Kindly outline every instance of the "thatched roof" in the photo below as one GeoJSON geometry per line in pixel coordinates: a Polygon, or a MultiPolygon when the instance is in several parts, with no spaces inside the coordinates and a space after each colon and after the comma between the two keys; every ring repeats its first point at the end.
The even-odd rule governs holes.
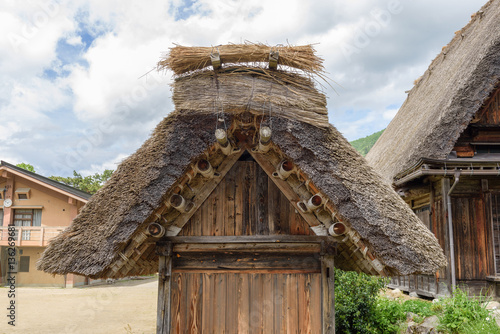
{"type": "MultiPolygon", "coordinates": [[[[59,274],[74,273],[95,277],[115,277],[153,273],[157,271],[157,258],[153,242],[141,232],[153,221],[175,225],[175,218],[165,221],[165,202],[186,176],[194,162],[201,157],[209,157],[215,167],[232,158],[223,156],[214,146],[215,114],[209,113],[200,106],[201,113],[192,108],[183,108],[176,109],[160,123],[151,136],[138,151],[121,163],[105,186],[95,194],[69,228],[50,243],[38,264],[40,270],[59,274]]],[[[332,125],[318,127],[305,121],[295,111],[296,106],[281,104],[279,113],[272,115],[272,150],[278,155],[292,160],[295,165],[327,199],[335,211],[336,217],[350,228],[350,233],[339,239],[341,254],[345,257],[337,262],[339,267],[372,273],[389,274],[433,273],[446,264],[443,253],[432,233],[426,228],[388,184],[377,174],[332,125]]],[[[244,133],[252,133],[259,125],[257,111],[252,108],[260,103],[257,99],[253,104],[253,98],[241,104],[235,103],[221,115],[227,124],[231,124],[230,141],[244,150],[250,150],[256,145],[251,138],[240,140],[244,133]],[[242,124],[241,119],[249,115],[254,118],[242,124]]],[[[252,73],[239,73],[241,82],[256,80],[252,73]]],[[[192,79],[193,85],[199,84],[196,74],[192,79]]],[[[211,75],[200,80],[213,80],[211,75]]],[[[233,73],[229,80],[238,80],[233,73]]],[[[262,154],[264,160],[272,155],[262,154]]],[[[305,101],[313,105],[315,101],[305,101]]]]}
{"type": "Polygon", "coordinates": [[[366,157],[370,164],[388,180],[392,181],[395,176],[416,164],[421,158],[444,159],[449,155],[455,143],[477,112],[493,91],[500,80],[500,0],[491,0],[474,15],[468,25],[456,32],[452,40],[432,62],[427,70],[409,93],[407,98],[397,114],[366,157]]]}

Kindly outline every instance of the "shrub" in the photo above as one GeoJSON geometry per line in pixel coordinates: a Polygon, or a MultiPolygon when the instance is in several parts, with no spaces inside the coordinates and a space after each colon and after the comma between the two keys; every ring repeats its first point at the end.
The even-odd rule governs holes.
{"type": "Polygon", "coordinates": [[[465,330],[475,333],[498,333],[498,327],[495,322],[492,321],[492,316],[486,308],[485,297],[479,297],[478,299],[470,298],[467,293],[457,288],[451,298],[446,298],[440,301],[443,307],[442,313],[438,315],[440,322],[439,329],[448,331],[453,334],[458,333],[465,333],[465,330]],[[478,331],[478,329],[485,326],[496,328],[496,331],[478,331]]]}
{"type": "Polygon", "coordinates": [[[400,326],[399,324],[403,322],[406,318],[406,312],[404,311],[403,304],[396,300],[390,300],[384,297],[379,297],[376,305],[375,316],[376,327],[377,327],[379,333],[393,333],[397,332],[400,326]]]}
{"type": "Polygon", "coordinates": [[[378,333],[376,317],[375,311],[379,290],[385,286],[386,280],[382,278],[354,272],[345,272],[335,268],[335,288],[336,328],[336,333],[354,334],[378,333]]]}
{"type": "Polygon", "coordinates": [[[432,309],[432,304],[431,302],[419,299],[411,299],[403,302],[402,306],[405,313],[411,312],[414,313],[423,318],[429,317],[436,314],[432,309]]]}
{"type": "Polygon", "coordinates": [[[379,333],[397,333],[401,326],[405,322],[408,311],[417,315],[414,321],[419,322],[423,320],[424,318],[435,314],[435,313],[431,311],[431,303],[427,301],[417,299],[413,300],[399,301],[401,300],[390,300],[385,297],[381,296],[377,302],[375,313],[375,319],[379,333]]]}

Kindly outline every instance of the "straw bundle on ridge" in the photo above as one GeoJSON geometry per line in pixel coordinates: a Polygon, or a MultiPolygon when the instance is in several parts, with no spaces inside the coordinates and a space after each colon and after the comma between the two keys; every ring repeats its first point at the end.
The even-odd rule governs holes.
{"type": "Polygon", "coordinates": [[[314,74],[323,77],[324,69],[322,64],[323,60],[315,54],[315,51],[312,45],[294,46],[276,46],[272,47],[264,44],[244,43],[246,44],[235,44],[223,45],[215,47],[187,47],[178,45],[170,49],[170,53],[157,63],[158,70],[170,69],[177,75],[199,70],[212,65],[210,55],[219,51],[221,63],[230,64],[245,63],[249,64],[254,63],[264,63],[269,62],[269,56],[271,50],[279,52],[278,65],[281,65],[298,69],[310,74],[314,74]]]}
{"type": "Polygon", "coordinates": [[[329,127],[325,95],[314,89],[313,83],[307,78],[292,73],[280,72],[275,72],[273,76],[268,76],[237,68],[232,71],[223,71],[217,74],[217,79],[212,71],[206,71],[177,79],[173,85],[173,100],[177,110],[187,113],[208,114],[216,113],[220,108],[230,113],[239,113],[247,110],[255,114],[270,113],[276,116],[299,120],[320,127],[329,127]]]}

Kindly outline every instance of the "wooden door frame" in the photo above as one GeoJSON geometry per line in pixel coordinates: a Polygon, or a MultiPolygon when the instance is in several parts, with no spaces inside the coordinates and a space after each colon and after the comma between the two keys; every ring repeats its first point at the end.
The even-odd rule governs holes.
{"type": "Polygon", "coordinates": [[[157,321],[157,334],[170,334],[171,322],[171,295],[173,263],[172,254],[176,251],[190,252],[201,251],[209,253],[234,252],[240,253],[254,252],[258,249],[264,252],[275,253],[296,252],[306,254],[316,254],[320,256],[322,324],[323,334],[335,334],[334,280],[334,257],[336,253],[337,245],[333,237],[325,236],[301,236],[283,235],[267,236],[257,236],[183,237],[166,237],[156,243],[156,251],[159,256],[159,275],[157,321]]]}

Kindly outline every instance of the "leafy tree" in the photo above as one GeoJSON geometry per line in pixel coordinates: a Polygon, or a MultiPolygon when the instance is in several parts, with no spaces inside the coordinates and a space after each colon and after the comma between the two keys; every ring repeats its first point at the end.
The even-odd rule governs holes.
{"type": "Polygon", "coordinates": [[[16,165],[16,166],[24,169],[31,172],[35,173],[35,169],[34,169],[33,165],[29,164],[22,162],[24,163],[20,163],[16,165]]]}
{"type": "Polygon", "coordinates": [[[48,177],[51,179],[65,184],[76,188],[89,193],[93,194],[99,190],[103,185],[110,177],[113,172],[113,170],[106,169],[102,174],[97,173],[84,177],[79,173],[73,170],[73,177],[68,177],[54,176],[48,177]]]}
{"type": "Polygon", "coordinates": [[[376,307],[377,297],[380,289],[384,287],[387,281],[379,277],[369,276],[365,274],[335,269],[335,312],[336,332],[347,334],[367,334],[378,333],[377,328],[376,307]]]}
{"type": "Polygon", "coordinates": [[[360,153],[364,156],[366,156],[366,155],[381,135],[385,129],[378,132],[372,134],[366,137],[355,140],[349,143],[360,153]]]}

